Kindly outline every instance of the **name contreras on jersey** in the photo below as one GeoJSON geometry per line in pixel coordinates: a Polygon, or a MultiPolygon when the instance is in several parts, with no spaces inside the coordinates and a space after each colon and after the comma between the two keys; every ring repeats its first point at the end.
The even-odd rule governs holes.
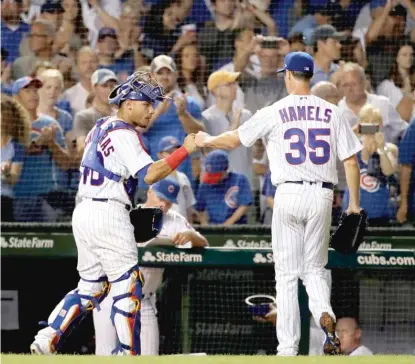
{"type": "Polygon", "coordinates": [[[327,123],[329,123],[331,119],[332,109],[326,108],[322,110],[319,106],[315,107],[316,106],[307,105],[309,106],[291,106],[284,108],[279,109],[280,116],[283,123],[297,121],[321,121],[327,123]]]}

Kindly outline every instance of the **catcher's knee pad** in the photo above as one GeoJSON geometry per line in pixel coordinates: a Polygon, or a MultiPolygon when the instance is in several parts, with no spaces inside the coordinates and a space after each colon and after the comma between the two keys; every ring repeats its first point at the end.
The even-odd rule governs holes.
{"type": "Polygon", "coordinates": [[[115,281],[111,282],[113,302],[111,315],[111,319],[116,329],[119,345],[113,352],[122,352],[131,355],[140,355],[141,351],[140,338],[141,325],[140,314],[142,294],[142,287],[144,283],[143,277],[138,267],[135,266],[115,281]]]}
{"type": "Polygon", "coordinates": [[[85,315],[85,313],[95,308],[99,309],[99,303],[107,296],[110,286],[106,277],[102,277],[97,280],[86,280],[81,278],[77,288],[69,292],[53,310],[48,319],[47,325],[55,330],[55,335],[52,341],[52,344],[56,350],[62,341],[62,335],[64,334],[68,335],[71,330],[80,322],[85,315]]]}

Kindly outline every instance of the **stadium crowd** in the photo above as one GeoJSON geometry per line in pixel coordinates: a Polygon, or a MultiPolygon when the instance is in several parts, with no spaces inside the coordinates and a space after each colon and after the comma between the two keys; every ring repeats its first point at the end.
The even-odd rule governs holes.
{"type": "MultiPolygon", "coordinates": [[[[287,96],[283,78],[275,73],[283,64],[283,57],[290,51],[306,51],[314,56],[315,64],[312,93],[336,105],[361,139],[364,148],[358,156],[361,172],[361,206],[367,210],[372,226],[412,222],[415,211],[414,187],[415,183],[415,3],[408,0],[211,0],[1,0],[1,191],[2,221],[41,222],[69,221],[75,204],[80,162],[86,137],[98,119],[115,113],[106,100],[113,87],[135,71],[151,72],[172,99],[156,104],[150,127],[143,131],[142,143],[154,159],[163,158],[180,146],[187,134],[204,130],[212,135],[235,129],[258,110],[287,96]]],[[[242,146],[232,152],[201,150],[193,154],[172,176],[180,185],[179,203],[173,207],[193,222],[204,224],[223,224],[270,223],[276,187],[271,184],[265,145],[260,140],[250,150],[242,146]]],[[[348,195],[344,172],[338,163],[339,180],[333,203],[333,223],[347,205],[348,195]]],[[[143,185],[137,195],[139,201],[147,187],[143,185]]]]}

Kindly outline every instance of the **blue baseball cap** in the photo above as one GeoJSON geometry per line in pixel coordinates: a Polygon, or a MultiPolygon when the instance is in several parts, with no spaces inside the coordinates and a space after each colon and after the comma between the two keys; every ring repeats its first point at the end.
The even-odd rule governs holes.
{"type": "Polygon", "coordinates": [[[39,79],[28,76],[27,76],[20,78],[15,81],[12,86],[12,93],[13,95],[17,95],[19,91],[23,88],[25,88],[31,85],[35,85],[34,86],[39,89],[43,86],[42,80],[41,82],[39,79]]]}
{"type": "Polygon", "coordinates": [[[151,188],[160,199],[166,200],[172,203],[178,204],[177,203],[177,197],[180,190],[180,186],[174,179],[170,178],[166,178],[155,183],[151,186],[151,188]]]}
{"type": "Polygon", "coordinates": [[[178,139],[172,136],[167,136],[163,138],[162,138],[159,143],[158,146],[158,153],[163,152],[171,150],[173,148],[177,148],[181,147],[181,144],[178,139]]]}
{"type": "Polygon", "coordinates": [[[205,171],[201,178],[201,183],[212,184],[216,184],[220,182],[222,178],[224,172],[228,170],[229,164],[228,156],[226,152],[219,150],[215,150],[208,154],[204,163],[205,171]]]}
{"type": "Polygon", "coordinates": [[[118,80],[116,74],[112,71],[108,69],[103,68],[97,70],[92,74],[91,79],[91,83],[93,86],[98,85],[102,85],[111,80],[118,82],[118,80]]]}
{"type": "Polygon", "coordinates": [[[47,0],[41,7],[41,8],[40,12],[43,13],[43,12],[54,13],[62,13],[65,11],[64,10],[61,4],[61,0],[47,0]]]}
{"type": "Polygon", "coordinates": [[[117,38],[117,34],[115,29],[113,28],[108,27],[104,27],[100,29],[98,33],[98,40],[101,40],[105,38],[106,37],[111,37],[116,39],[117,38]]]}
{"type": "Polygon", "coordinates": [[[305,52],[290,52],[285,56],[284,61],[284,67],[276,72],[278,73],[283,72],[287,70],[290,71],[299,72],[314,73],[314,61],[312,56],[305,52]]]}

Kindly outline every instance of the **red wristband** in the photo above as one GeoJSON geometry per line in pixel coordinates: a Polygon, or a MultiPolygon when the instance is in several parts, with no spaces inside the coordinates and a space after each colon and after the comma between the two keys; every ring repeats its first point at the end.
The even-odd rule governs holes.
{"type": "Polygon", "coordinates": [[[182,146],[170,155],[169,156],[165,158],[165,160],[172,170],[174,170],[187,158],[189,154],[184,146],[182,146]]]}

